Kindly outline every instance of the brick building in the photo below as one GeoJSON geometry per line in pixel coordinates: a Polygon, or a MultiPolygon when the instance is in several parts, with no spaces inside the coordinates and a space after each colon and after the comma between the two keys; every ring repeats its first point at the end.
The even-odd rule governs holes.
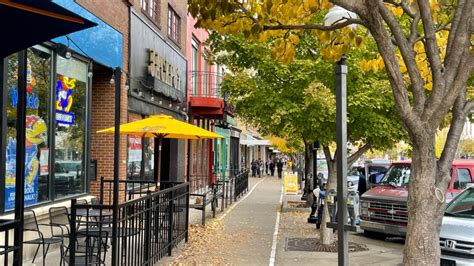
{"type": "MultiPolygon", "coordinates": [[[[71,198],[90,198],[89,194],[98,195],[98,181],[93,179],[103,176],[108,179],[113,179],[113,136],[95,134],[97,130],[113,126],[114,122],[114,82],[120,82],[123,88],[127,81],[126,75],[120,80],[115,79],[112,70],[118,68],[128,74],[129,28],[129,12],[131,2],[122,0],[95,1],[87,0],[53,0],[53,2],[96,23],[95,27],[60,37],[27,49],[28,63],[27,150],[26,162],[27,174],[25,181],[25,206],[34,210],[40,221],[48,222],[48,211],[51,206],[69,206],[71,198]],[[91,161],[96,162],[97,168],[92,167],[91,161]]],[[[2,95],[0,99],[0,111],[5,114],[0,121],[0,153],[7,156],[0,156],[0,215],[8,216],[14,209],[16,138],[16,106],[18,94],[16,77],[17,55],[13,53],[0,64],[2,95]]],[[[121,137],[121,158],[120,171],[125,179],[127,138],[121,137]]],[[[122,122],[127,120],[128,98],[127,91],[123,89],[121,96],[122,109],[121,116],[122,122]]],[[[25,252],[26,259],[35,251],[31,245],[25,252]]],[[[31,217],[26,217],[26,223],[31,222],[31,217]]]]}

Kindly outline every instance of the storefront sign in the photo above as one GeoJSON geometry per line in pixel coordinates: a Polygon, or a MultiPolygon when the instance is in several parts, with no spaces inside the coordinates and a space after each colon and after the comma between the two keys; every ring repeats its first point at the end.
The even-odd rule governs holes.
{"type": "MultiPolygon", "coordinates": [[[[39,108],[39,99],[36,94],[37,93],[27,93],[27,97],[26,101],[27,109],[36,110],[39,108]]],[[[11,104],[13,108],[16,108],[18,104],[18,90],[16,87],[12,87],[11,90],[11,104]]]]}
{"type": "Polygon", "coordinates": [[[56,111],[56,122],[60,123],[58,124],[73,125],[75,122],[75,115],[72,113],[68,112],[56,111]]]}
{"type": "Polygon", "coordinates": [[[295,174],[285,174],[284,177],[284,190],[285,194],[294,194],[296,195],[298,191],[298,182],[297,175],[295,174]]]}
{"type": "Polygon", "coordinates": [[[70,125],[74,124],[74,114],[70,110],[72,106],[73,102],[73,96],[72,96],[75,87],[76,79],[65,77],[67,76],[60,75],[56,84],[56,120],[59,124],[63,124],[70,125]]]}
{"type": "Polygon", "coordinates": [[[157,54],[153,49],[149,49],[149,61],[147,69],[148,70],[148,74],[179,90],[181,86],[181,78],[179,74],[179,69],[171,64],[164,58],[157,54]]]}

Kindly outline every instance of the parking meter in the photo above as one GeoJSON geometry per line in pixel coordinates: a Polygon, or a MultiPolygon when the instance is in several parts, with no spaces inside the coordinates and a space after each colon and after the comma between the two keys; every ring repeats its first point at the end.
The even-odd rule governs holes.
{"type": "Polygon", "coordinates": [[[356,220],[356,207],[357,199],[358,195],[356,191],[349,191],[347,197],[347,207],[349,216],[351,223],[352,226],[355,226],[356,220]]]}
{"type": "Polygon", "coordinates": [[[335,222],[336,216],[336,199],[337,195],[336,191],[332,189],[333,190],[328,191],[326,198],[327,206],[328,204],[328,209],[330,217],[330,222],[333,223],[335,222]]]}

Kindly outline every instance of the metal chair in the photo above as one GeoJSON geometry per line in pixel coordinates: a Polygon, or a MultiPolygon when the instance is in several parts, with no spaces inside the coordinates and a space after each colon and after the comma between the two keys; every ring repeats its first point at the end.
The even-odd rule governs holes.
{"type": "Polygon", "coordinates": [[[63,238],[58,236],[45,237],[43,233],[39,230],[40,226],[47,227],[53,232],[52,226],[58,228],[62,236],[64,233],[61,227],[50,224],[38,224],[35,212],[32,210],[25,210],[24,214],[31,213],[32,217],[33,217],[34,223],[25,224],[24,228],[24,232],[33,232],[37,233],[38,237],[31,240],[24,240],[22,244],[27,244],[38,245],[36,250],[32,262],[33,264],[35,260],[40,247],[41,245],[43,248],[43,265],[45,265],[45,261],[47,253],[51,244],[63,244],[63,238]],[[46,250],[45,248],[46,245],[46,250]]]}
{"type": "MultiPolygon", "coordinates": [[[[84,243],[82,247],[75,250],[75,254],[74,256],[75,260],[74,264],[75,266],[86,265],[105,265],[106,254],[108,247],[107,243],[108,239],[108,231],[93,231],[89,232],[85,231],[79,231],[74,234],[74,238],[84,240],[84,243]]],[[[70,251],[68,246],[65,246],[62,242],[61,247],[61,255],[62,265],[70,265],[70,251]]]]}
{"type": "Polygon", "coordinates": [[[58,226],[62,228],[63,230],[62,234],[60,235],[59,235],[52,230],[51,231],[52,236],[67,238],[69,237],[69,212],[66,206],[60,206],[58,207],[51,207],[49,210],[49,214],[50,224],[54,226],[58,226]]]}

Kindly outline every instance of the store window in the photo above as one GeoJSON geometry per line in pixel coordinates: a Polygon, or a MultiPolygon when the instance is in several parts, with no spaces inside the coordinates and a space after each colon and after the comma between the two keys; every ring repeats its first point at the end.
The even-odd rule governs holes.
{"type": "Polygon", "coordinates": [[[85,149],[87,92],[87,64],[73,58],[67,59],[58,55],[57,64],[57,71],[54,92],[55,90],[55,108],[56,112],[55,131],[55,181],[54,179],[55,193],[57,198],[65,197],[71,195],[85,192],[85,149]]]}
{"type": "MultiPolygon", "coordinates": [[[[51,51],[40,46],[34,46],[28,50],[27,79],[27,99],[25,173],[25,206],[36,204],[45,201],[49,200],[49,180],[50,176],[49,159],[50,142],[48,136],[48,128],[50,113],[50,106],[51,68],[52,58],[51,51]]],[[[15,54],[8,58],[7,75],[7,88],[8,92],[7,109],[7,118],[6,147],[4,209],[8,211],[15,207],[16,154],[16,139],[17,129],[16,121],[18,98],[18,56],[15,54]]]]}
{"type": "Polygon", "coordinates": [[[192,79],[191,83],[192,89],[192,95],[196,95],[198,94],[198,90],[199,70],[199,43],[194,37],[192,40],[192,63],[191,67],[192,75],[192,79]]]}
{"type": "Polygon", "coordinates": [[[176,12],[170,7],[169,6],[168,13],[168,36],[174,41],[179,44],[180,42],[180,30],[179,32],[180,24],[180,18],[176,12]]]}
{"type": "MultiPolygon", "coordinates": [[[[128,136],[128,148],[127,171],[127,179],[132,180],[154,180],[154,138],[145,138],[141,136],[138,135],[134,136],[128,136]]],[[[133,118],[128,121],[131,122],[141,119],[139,115],[132,115],[133,118]]]]}

